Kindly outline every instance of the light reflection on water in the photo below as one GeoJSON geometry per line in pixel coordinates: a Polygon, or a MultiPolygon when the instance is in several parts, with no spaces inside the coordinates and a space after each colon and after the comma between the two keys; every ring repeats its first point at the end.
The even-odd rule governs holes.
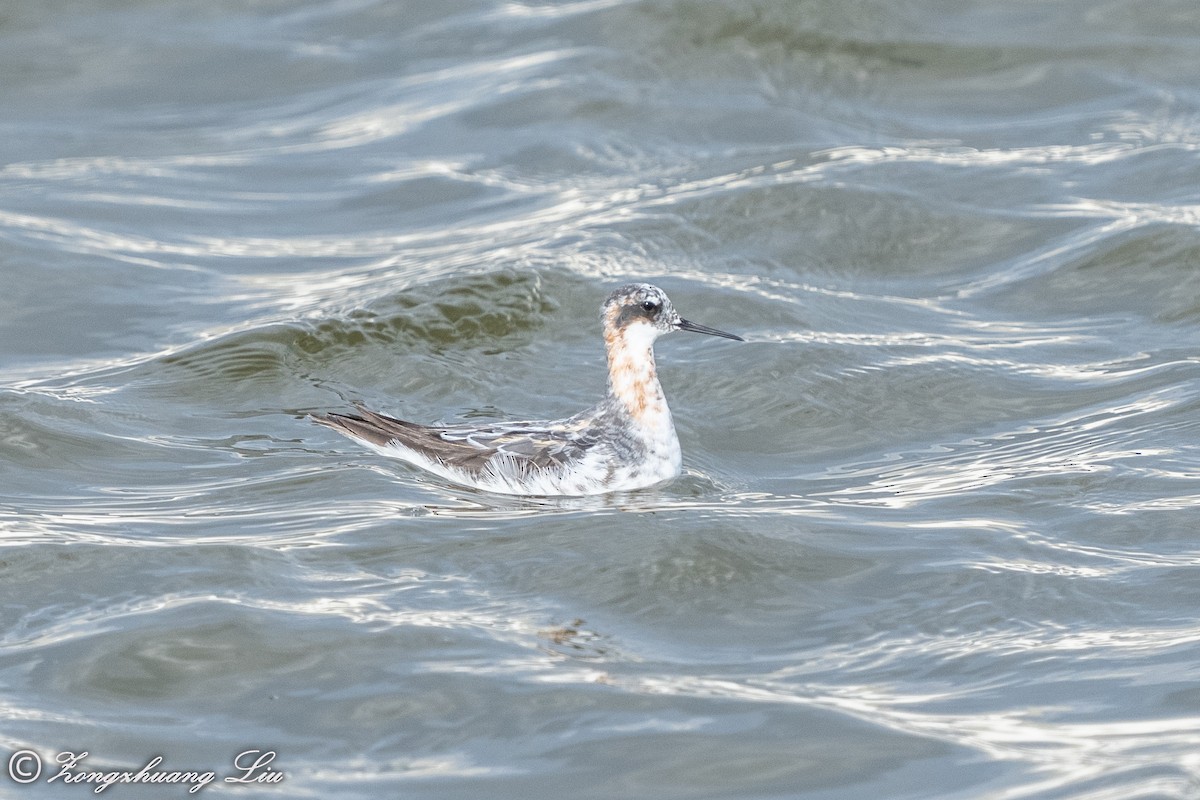
{"type": "Polygon", "coordinates": [[[52,752],[78,741],[111,763],[224,761],[248,741],[280,747],[291,796],[542,796],[1082,797],[1189,796],[1198,776],[1195,609],[1196,395],[1196,50],[1187,10],[1163,2],[1131,15],[1076,3],[917,5],[585,1],[576,3],[344,4],[199,12],[173,3],[117,10],[84,4],[68,19],[19,3],[0,32],[7,157],[0,169],[0,340],[0,569],[6,745],[52,752]],[[306,416],[363,399],[421,421],[572,414],[604,390],[596,309],[610,285],[635,278],[663,283],[682,312],[748,338],[738,350],[665,338],[658,363],[684,445],[685,475],[648,491],[598,498],[504,498],[443,484],[328,435],[306,416]]]}

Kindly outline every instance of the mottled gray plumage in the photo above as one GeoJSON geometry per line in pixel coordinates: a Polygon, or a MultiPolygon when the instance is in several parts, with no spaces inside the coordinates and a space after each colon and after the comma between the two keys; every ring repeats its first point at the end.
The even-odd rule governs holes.
{"type": "Polygon", "coordinates": [[[486,425],[424,426],[376,413],[359,406],[357,415],[330,414],[315,420],[380,447],[398,444],[413,449],[452,467],[468,470],[481,470],[490,459],[502,454],[512,457],[533,470],[568,466],[598,441],[601,431],[584,423],[578,429],[564,427],[567,422],[508,422],[486,425]]]}

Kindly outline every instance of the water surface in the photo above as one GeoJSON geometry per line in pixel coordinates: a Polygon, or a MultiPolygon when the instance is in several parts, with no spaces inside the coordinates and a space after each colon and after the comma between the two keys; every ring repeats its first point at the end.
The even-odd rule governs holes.
{"type": "MultiPolygon", "coordinates": [[[[1190,2],[622,2],[78,2],[70,12],[17,0],[0,18],[0,498],[2,753],[88,751],[91,768],[136,769],[158,754],[168,767],[227,773],[245,749],[276,750],[279,786],[209,785],[202,794],[227,797],[1186,798],[1200,793],[1200,589],[1194,506],[1200,494],[1200,213],[1200,15],[1190,2]],[[748,344],[679,335],[659,342],[659,365],[684,447],[685,475],[650,491],[583,500],[511,499],[447,485],[368,451],[305,419],[358,401],[420,421],[565,416],[593,402],[605,387],[597,308],[612,286],[634,279],[663,285],[685,317],[746,336],[748,344]]],[[[11,795],[83,797],[93,788],[42,780],[11,795]]],[[[188,790],[115,785],[105,795],[185,797],[188,790]]]]}

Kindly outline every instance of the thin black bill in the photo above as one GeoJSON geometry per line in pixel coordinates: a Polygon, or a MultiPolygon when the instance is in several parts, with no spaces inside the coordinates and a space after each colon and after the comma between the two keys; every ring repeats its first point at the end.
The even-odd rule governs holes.
{"type": "Polygon", "coordinates": [[[694,323],[681,318],[678,325],[680,330],[716,336],[730,339],[738,341],[745,341],[742,337],[710,327],[694,323]]]}

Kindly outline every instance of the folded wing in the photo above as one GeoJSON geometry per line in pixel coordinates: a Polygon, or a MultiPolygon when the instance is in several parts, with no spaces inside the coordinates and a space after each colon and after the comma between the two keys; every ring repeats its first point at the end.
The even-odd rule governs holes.
{"type": "Polygon", "coordinates": [[[541,422],[505,423],[495,426],[424,426],[384,415],[359,407],[357,415],[333,414],[313,417],[318,422],[382,448],[394,446],[406,448],[450,467],[471,471],[480,471],[501,460],[520,469],[542,469],[567,466],[582,457],[588,448],[596,443],[595,432],[584,425],[573,427],[548,427],[541,422]]]}

